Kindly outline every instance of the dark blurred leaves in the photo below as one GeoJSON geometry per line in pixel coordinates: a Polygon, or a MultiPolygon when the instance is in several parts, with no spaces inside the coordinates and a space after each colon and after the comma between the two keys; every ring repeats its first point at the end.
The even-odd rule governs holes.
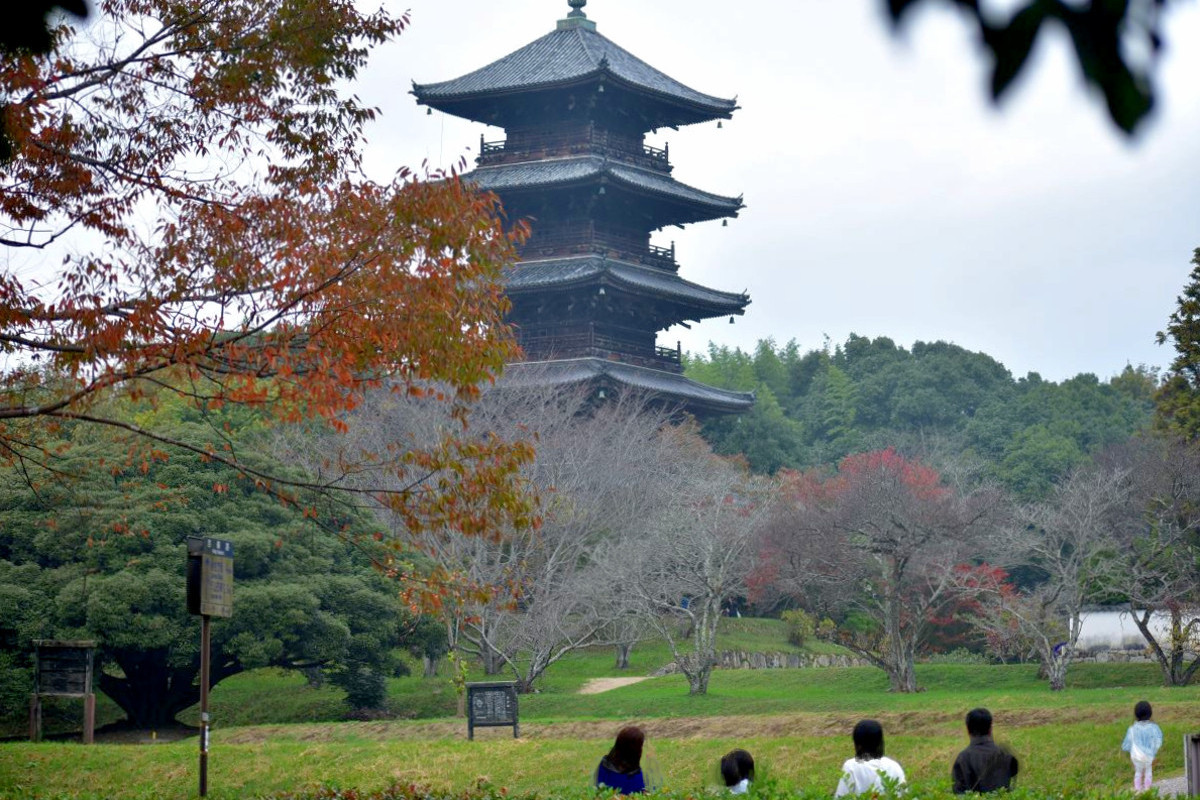
{"type": "MultiPolygon", "coordinates": [[[[1064,27],[1072,42],[1078,64],[1087,82],[1103,94],[1112,122],[1125,133],[1131,134],[1154,106],[1154,89],[1150,74],[1161,49],[1160,15],[1170,0],[1091,0],[1069,3],[1059,0],[1030,0],[1016,9],[1007,21],[996,20],[981,8],[978,0],[948,0],[967,14],[977,27],[980,41],[992,57],[991,94],[998,101],[1024,69],[1038,34],[1047,22],[1056,22],[1064,27]],[[1139,52],[1146,53],[1147,63],[1139,64],[1130,55],[1139,52]]],[[[884,0],[891,19],[899,25],[917,6],[929,5],[929,0],[884,0]]]]}
{"type": "Polygon", "coordinates": [[[53,43],[52,25],[49,18],[57,11],[69,13],[81,18],[87,18],[89,8],[84,0],[24,0],[23,2],[10,4],[5,13],[5,24],[0,30],[0,50],[11,52],[25,51],[40,54],[48,53],[53,43]]]}
{"type": "MultiPolygon", "coordinates": [[[[9,54],[24,52],[39,54],[49,53],[53,44],[53,33],[50,17],[57,12],[66,12],[85,19],[89,13],[86,0],[22,0],[22,2],[10,3],[4,12],[4,22],[0,29],[0,53],[9,54]]],[[[5,121],[7,103],[0,97],[0,165],[8,162],[13,154],[13,143],[7,132],[5,121]]]]}

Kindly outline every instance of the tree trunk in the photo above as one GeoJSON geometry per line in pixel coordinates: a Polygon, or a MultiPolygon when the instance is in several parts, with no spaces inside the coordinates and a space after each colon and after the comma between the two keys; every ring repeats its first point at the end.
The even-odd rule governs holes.
{"type": "Polygon", "coordinates": [[[689,695],[703,695],[707,693],[707,689],[712,670],[712,665],[705,665],[688,674],[689,686],[689,695]]]}
{"type": "Polygon", "coordinates": [[[888,670],[891,692],[912,693],[919,691],[915,675],[915,659],[911,652],[902,652],[907,648],[901,648],[901,653],[898,658],[898,663],[893,664],[892,669],[888,670]]]}
{"type": "Polygon", "coordinates": [[[500,674],[504,669],[506,665],[504,660],[501,656],[498,651],[491,647],[487,642],[483,642],[481,646],[481,659],[485,675],[492,676],[500,674]]]}
{"type": "Polygon", "coordinates": [[[621,670],[629,669],[629,658],[634,645],[631,641],[628,643],[619,643],[615,646],[616,654],[616,659],[615,668],[621,670]]]}
{"type": "Polygon", "coordinates": [[[440,660],[439,658],[426,655],[423,658],[423,678],[432,678],[437,676],[437,672],[440,660]]]}
{"type": "Polygon", "coordinates": [[[902,621],[903,610],[899,590],[901,583],[901,565],[897,558],[891,557],[886,560],[885,634],[886,638],[888,671],[891,692],[913,693],[917,691],[913,646],[907,641],[902,621]]]}
{"type": "Polygon", "coordinates": [[[1050,688],[1053,691],[1060,691],[1065,689],[1065,679],[1067,671],[1067,663],[1065,659],[1061,658],[1054,658],[1046,665],[1050,688]]]}
{"type": "MultiPolygon", "coordinates": [[[[178,667],[169,666],[167,649],[148,651],[115,651],[108,654],[120,668],[125,677],[119,677],[103,672],[99,672],[99,688],[115,702],[126,714],[129,724],[137,728],[153,730],[177,725],[175,718],[178,713],[199,701],[199,655],[191,663],[178,667]]],[[[214,664],[211,677],[211,684],[241,669],[221,669],[214,664]]]]}

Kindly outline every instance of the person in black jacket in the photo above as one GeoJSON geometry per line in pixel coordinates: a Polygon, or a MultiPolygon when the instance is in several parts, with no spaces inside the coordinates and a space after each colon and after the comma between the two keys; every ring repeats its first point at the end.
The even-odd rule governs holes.
{"type": "Polygon", "coordinates": [[[975,708],[966,715],[966,725],[970,740],[969,745],[959,753],[952,768],[953,790],[956,794],[971,792],[989,792],[1009,788],[1019,769],[1018,760],[1006,749],[996,744],[992,738],[992,716],[986,708],[975,708]]]}

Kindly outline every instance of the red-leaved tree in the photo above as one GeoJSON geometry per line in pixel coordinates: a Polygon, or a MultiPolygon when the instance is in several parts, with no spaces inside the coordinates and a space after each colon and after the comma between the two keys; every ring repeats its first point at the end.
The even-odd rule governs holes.
{"type": "Polygon", "coordinates": [[[404,172],[383,185],[361,177],[362,128],[376,113],[343,90],[363,66],[371,48],[396,36],[407,21],[382,11],[365,15],[352,0],[205,0],[183,4],[162,0],[102,0],[87,22],[62,21],[45,55],[22,51],[0,54],[0,93],[12,155],[0,168],[0,353],[0,461],[55,467],[48,440],[64,421],[122,428],[143,444],[135,457],[152,460],[182,450],[232,465],[261,488],[316,512],[322,497],[383,502],[414,528],[448,526],[471,534],[529,521],[529,510],[512,478],[529,453],[525,445],[461,437],[452,427],[433,445],[415,450],[399,442],[325,462],[316,476],[252,466],[215,427],[207,447],[181,441],[169,429],[145,428],[113,411],[108,397],[154,398],[168,392],[202,412],[232,404],[257,409],[265,420],[343,430],[365,393],[378,389],[445,399],[461,423],[480,383],[498,372],[514,351],[503,317],[500,271],[512,257],[512,241],[497,222],[497,202],[450,179],[429,181],[404,172]],[[388,480],[370,481],[372,471],[387,473],[388,480]]]}
{"type": "Polygon", "coordinates": [[[821,597],[828,607],[840,613],[843,622],[835,628],[823,626],[825,634],[887,672],[893,691],[916,692],[915,656],[939,613],[963,593],[956,566],[981,550],[977,544],[996,505],[996,494],[984,489],[962,493],[943,484],[936,470],[889,449],[845,457],[834,474],[800,473],[786,474],[762,559],[773,562],[782,590],[795,594],[806,592],[821,597]]]}

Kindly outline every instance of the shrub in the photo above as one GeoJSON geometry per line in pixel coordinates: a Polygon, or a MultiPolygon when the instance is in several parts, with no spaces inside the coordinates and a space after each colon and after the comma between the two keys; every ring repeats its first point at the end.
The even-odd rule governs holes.
{"type": "Polygon", "coordinates": [[[801,609],[785,610],[781,615],[781,620],[786,624],[787,638],[790,643],[797,647],[803,647],[808,640],[815,635],[817,628],[817,621],[813,616],[801,609]]]}
{"type": "Polygon", "coordinates": [[[333,673],[330,678],[331,682],[346,692],[346,701],[354,711],[372,710],[384,708],[387,692],[385,677],[373,669],[352,662],[344,668],[333,673]]]}

